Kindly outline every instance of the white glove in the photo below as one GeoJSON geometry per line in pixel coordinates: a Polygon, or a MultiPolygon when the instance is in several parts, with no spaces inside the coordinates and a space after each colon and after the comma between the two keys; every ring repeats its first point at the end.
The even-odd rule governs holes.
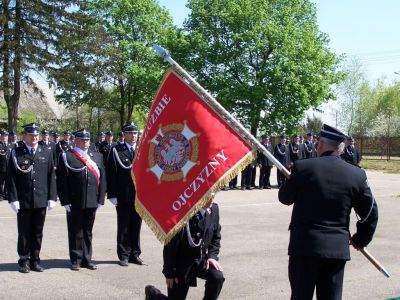
{"type": "Polygon", "coordinates": [[[19,209],[20,209],[20,205],[19,201],[13,201],[15,202],[10,202],[10,206],[12,210],[16,213],[18,213],[19,209]]]}
{"type": "Polygon", "coordinates": [[[108,200],[115,206],[117,206],[118,202],[117,198],[115,197],[111,198],[108,200]]]}
{"type": "Polygon", "coordinates": [[[102,204],[98,203],[97,207],[96,211],[97,210],[103,206],[102,204]]]}
{"type": "Polygon", "coordinates": [[[64,207],[67,212],[71,212],[71,204],[66,204],[68,205],[64,205],[64,207]]]}
{"type": "Polygon", "coordinates": [[[56,202],[53,200],[48,200],[47,205],[48,210],[49,210],[53,209],[56,205],[56,202]]]}

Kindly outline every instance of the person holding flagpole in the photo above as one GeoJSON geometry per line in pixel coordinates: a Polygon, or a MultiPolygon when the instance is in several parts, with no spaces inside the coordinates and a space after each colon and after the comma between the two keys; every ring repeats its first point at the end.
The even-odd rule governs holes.
{"type": "Polygon", "coordinates": [[[321,130],[317,148],[317,158],[295,161],[292,168],[292,174],[279,190],[279,201],[286,205],[293,205],[292,217],[289,227],[290,232],[289,253],[289,279],[292,291],[291,300],[303,300],[312,299],[315,291],[317,299],[342,299],[344,269],[346,261],[350,259],[349,243],[361,251],[372,241],[378,220],[378,208],[369,186],[365,171],[340,159],[339,154],[343,151],[345,135],[337,129],[325,124],[321,130]],[[353,207],[358,217],[355,233],[351,236],[349,230],[350,214],[353,207]]]}
{"type": "Polygon", "coordinates": [[[139,257],[141,253],[140,240],[140,235],[142,220],[135,209],[135,186],[131,177],[132,162],[135,155],[138,135],[138,127],[133,123],[130,122],[122,126],[122,130],[124,138],[124,143],[118,144],[111,148],[107,163],[107,196],[111,203],[116,207],[117,217],[117,253],[120,266],[128,266],[128,262],[139,265],[144,265],[143,260],[139,257]]]}
{"type": "Polygon", "coordinates": [[[57,185],[60,200],[66,211],[69,243],[69,252],[71,264],[71,270],[77,271],[82,267],[92,270],[98,269],[96,265],[92,263],[92,231],[95,219],[96,212],[104,203],[106,188],[106,175],[102,155],[89,149],[90,143],[90,133],[83,128],[73,133],[75,136],[75,147],[62,153],[57,171],[57,185]]]}

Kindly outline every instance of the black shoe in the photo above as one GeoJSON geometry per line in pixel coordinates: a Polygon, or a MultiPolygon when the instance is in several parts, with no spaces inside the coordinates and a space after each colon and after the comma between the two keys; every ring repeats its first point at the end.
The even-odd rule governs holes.
{"type": "Polygon", "coordinates": [[[246,187],[246,190],[252,190],[254,188],[250,187],[246,187]]]}
{"type": "Polygon", "coordinates": [[[29,268],[28,264],[22,264],[24,265],[20,265],[19,268],[19,272],[22,273],[28,273],[30,272],[30,268],[29,268]]]}
{"type": "Polygon", "coordinates": [[[81,265],[82,268],[86,268],[92,270],[97,270],[97,265],[96,265],[92,263],[89,263],[81,265]]]}
{"type": "Polygon", "coordinates": [[[244,191],[245,191],[246,187],[241,187],[241,190],[244,191]]]}
{"type": "Polygon", "coordinates": [[[131,263],[139,265],[143,265],[145,264],[143,260],[139,257],[138,256],[134,256],[130,258],[129,259],[129,263],[131,263]]]}
{"type": "Polygon", "coordinates": [[[121,266],[127,267],[128,265],[128,260],[127,259],[123,259],[121,260],[117,263],[121,266]]]}
{"type": "Polygon", "coordinates": [[[44,268],[39,265],[41,264],[35,264],[30,267],[30,268],[32,271],[39,272],[43,272],[44,270],[44,268]]]}
{"type": "Polygon", "coordinates": [[[147,285],[145,288],[145,300],[160,299],[168,299],[168,297],[163,294],[162,293],[160,290],[151,285],[147,285]]]}
{"type": "Polygon", "coordinates": [[[270,186],[266,186],[265,189],[272,189],[272,187],[270,186]]]}
{"type": "Polygon", "coordinates": [[[75,271],[79,271],[80,269],[80,268],[79,264],[72,264],[70,268],[71,270],[75,271]]]}
{"type": "Polygon", "coordinates": [[[260,186],[258,189],[262,190],[264,188],[260,186]]]}

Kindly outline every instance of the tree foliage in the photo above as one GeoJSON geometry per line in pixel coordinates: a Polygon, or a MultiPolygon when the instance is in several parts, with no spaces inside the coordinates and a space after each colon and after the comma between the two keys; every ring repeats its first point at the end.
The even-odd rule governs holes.
{"type": "Polygon", "coordinates": [[[2,0],[0,6],[1,15],[0,20],[0,44],[1,86],[8,110],[9,130],[15,130],[16,126],[22,81],[33,88],[38,92],[40,91],[32,78],[32,73],[38,72],[49,75],[49,71],[60,64],[59,48],[60,42],[67,33],[80,32],[86,21],[77,8],[81,1],[75,0],[49,0],[45,1],[39,0],[2,0]]]}
{"type": "Polygon", "coordinates": [[[106,33],[112,40],[105,52],[110,64],[108,76],[111,83],[118,89],[119,97],[113,104],[111,108],[119,112],[121,125],[125,122],[132,119],[132,114],[135,108],[144,111],[148,111],[153,97],[159,83],[164,70],[161,60],[157,57],[151,47],[154,43],[165,44],[174,39],[175,31],[170,14],[154,0],[87,0],[86,10],[90,15],[97,18],[98,24],[104,27],[106,33]]]}
{"type": "Polygon", "coordinates": [[[324,101],[335,98],[330,86],[338,82],[342,75],[336,70],[340,59],[328,49],[328,37],[318,30],[315,7],[309,0],[238,0],[223,1],[213,0],[188,0],[188,6],[191,12],[184,26],[184,33],[188,40],[187,44],[176,51],[183,65],[193,72],[202,84],[213,93],[221,103],[256,134],[258,128],[270,131],[291,130],[299,125],[306,110],[311,107],[315,108],[324,101]]]}

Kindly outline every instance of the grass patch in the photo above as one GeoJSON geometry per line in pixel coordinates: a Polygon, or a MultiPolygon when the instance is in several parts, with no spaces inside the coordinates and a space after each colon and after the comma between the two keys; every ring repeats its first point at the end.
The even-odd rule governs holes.
{"type": "Polygon", "coordinates": [[[400,160],[392,160],[388,161],[384,160],[366,159],[363,159],[361,162],[361,167],[368,170],[378,170],[383,171],[387,173],[391,173],[400,174],[400,160]]]}

